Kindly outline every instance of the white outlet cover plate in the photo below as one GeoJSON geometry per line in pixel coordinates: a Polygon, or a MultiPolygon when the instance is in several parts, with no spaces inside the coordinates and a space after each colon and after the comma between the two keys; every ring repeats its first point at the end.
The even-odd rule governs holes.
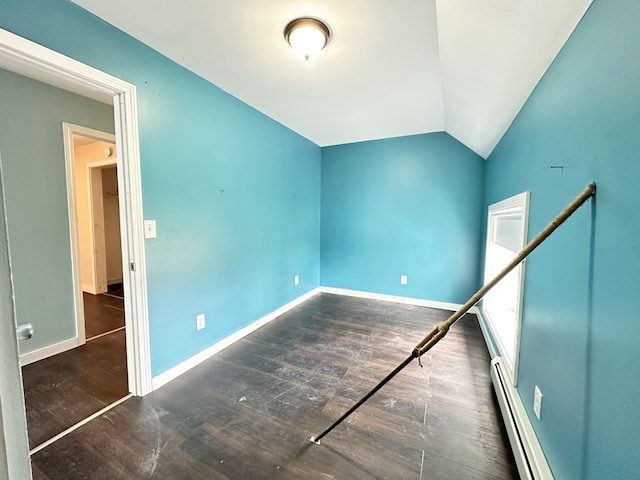
{"type": "Polygon", "coordinates": [[[408,281],[408,279],[407,275],[401,275],[400,282],[403,285],[407,285],[408,281]]]}
{"type": "Polygon", "coordinates": [[[541,412],[541,405],[543,396],[538,386],[536,384],[534,391],[534,402],[533,406],[534,412],[538,420],[540,420],[541,412]]]}
{"type": "Polygon", "coordinates": [[[200,314],[196,316],[197,324],[197,330],[201,330],[201,329],[205,328],[206,323],[205,322],[205,314],[200,314]]]}

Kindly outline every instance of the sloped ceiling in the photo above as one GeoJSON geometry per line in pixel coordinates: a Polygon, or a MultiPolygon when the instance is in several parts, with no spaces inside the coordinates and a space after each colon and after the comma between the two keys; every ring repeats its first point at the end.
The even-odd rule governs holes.
{"type": "Polygon", "coordinates": [[[592,0],[180,0],[72,0],[77,4],[319,145],[324,146],[428,132],[446,131],[485,159],[498,142],[587,9],[592,0]],[[319,57],[306,61],[295,56],[284,39],[283,29],[290,20],[304,15],[323,19],[331,28],[332,40],[319,57]]]}

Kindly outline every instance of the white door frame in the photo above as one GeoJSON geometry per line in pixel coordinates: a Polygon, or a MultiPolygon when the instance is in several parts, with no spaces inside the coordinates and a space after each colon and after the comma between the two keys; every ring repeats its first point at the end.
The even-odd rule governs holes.
{"type": "Polygon", "coordinates": [[[142,208],[136,86],[4,30],[0,28],[0,68],[8,70],[104,103],[113,105],[115,125],[117,157],[119,167],[120,206],[125,225],[122,252],[127,274],[123,275],[127,337],[127,360],[129,389],[135,395],[144,395],[152,391],[148,321],[148,314],[142,208]]]}

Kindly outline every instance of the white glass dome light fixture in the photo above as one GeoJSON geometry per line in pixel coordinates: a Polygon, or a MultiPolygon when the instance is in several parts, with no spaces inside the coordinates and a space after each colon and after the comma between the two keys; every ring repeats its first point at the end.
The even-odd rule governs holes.
{"type": "Polygon", "coordinates": [[[302,17],[294,20],[287,24],[284,31],[284,36],[296,54],[307,60],[317,55],[326,46],[329,41],[331,36],[329,28],[325,23],[320,20],[309,17],[302,17]]]}

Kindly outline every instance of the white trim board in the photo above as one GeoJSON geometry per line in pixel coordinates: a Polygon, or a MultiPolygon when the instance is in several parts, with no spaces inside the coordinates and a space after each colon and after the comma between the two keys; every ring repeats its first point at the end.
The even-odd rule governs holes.
{"type": "Polygon", "coordinates": [[[476,305],[470,311],[476,314],[487,348],[490,354],[492,360],[498,356],[498,352],[493,342],[486,319],[483,314],[482,309],[476,305]]]}
{"type": "Polygon", "coordinates": [[[498,356],[491,361],[491,373],[492,379],[512,449],[521,478],[528,480],[553,480],[553,475],[518,391],[509,380],[508,373],[501,368],[502,358],[498,356]]]}
{"type": "Polygon", "coordinates": [[[289,311],[319,293],[319,289],[315,288],[290,302],[219,341],[175,366],[158,375],[153,378],[153,389],[154,391],[168,383],[221,351],[231,345],[263,326],[289,311]]]}
{"type": "MultiPolygon", "coordinates": [[[[530,192],[526,191],[488,206],[485,251],[484,280],[487,284],[502,267],[502,261],[497,262],[500,268],[496,268],[494,250],[508,250],[514,257],[527,245],[529,216],[530,192]],[[521,228],[520,232],[512,226],[505,228],[505,224],[512,224],[515,220],[521,228]],[[499,228],[502,223],[503,227],[499,228]]],[[[502,328],[500,324],[495,324],[491,317],[492,309],[497,307],[491,304],[497,300],[491,296],[494,292],[486,292],[482,308],[483,316],[488,331],[492,333],[491,338],[496,349],[502,357],[501,367],[509,373],[513,385],[517,384],[517,378],[524,291],[525,274],[527,261],[526,259],[513,269],[518,273],[515,298],[506,298],[502,295],[498,296],[500,302],[505,302],[498,306],[498,311],[512,305],[515,310],[515,330],[512,335],[504,335],[506,330],[508,334],[512,333],[509,329],[502,328]]]]}
{"type": "Polygon", "coordinates": [[[75,348],[85,343],[78,336],[32,351],[20,355],[20,361],[21,367],[66,351],[75,348]]]}
{"type": "MultiPolygon", "coordinates": [[[[530,465],[534,479],[554,479],[541,446],[518,391],[512,382],[497,382],[493,379],[494,388],[498,389],[497,383],[502,384],[502,392],[496,391],[505,426],[520,472],[524,463],[530,465]],[[523,459],[517,457],[519,453],[524,455],[523,459]]],[[[474,309],[488,349],[491,357],[492,378],[494,374],[494,370],[502,360],[492,340],[486,318],[484,316],[481,308],[475,305],[474,309]]],[[[510,380],[509,373],[505,372],[504,378],[510,380]]],[[[532,478],[530,474],[527,478],[532,478]]]]}
{"type": "Polygon", "coordinates": [[[81,287],[83,292],[89,293],[93,295],[97,295],[100,293],[96,291],[95,290],[92,285],[87,285],[89,284],[82,283],[81,287]]]}
{"type": "Polygon", "coordinates": [[[428,300],[384,294],[361,291],[322,286],[318,289],[322,293],[326,293],[370,299],[379,300],[389,302],[413,305],[452,311],[458,310],[463,305],[452,303],[428,300]]]}

